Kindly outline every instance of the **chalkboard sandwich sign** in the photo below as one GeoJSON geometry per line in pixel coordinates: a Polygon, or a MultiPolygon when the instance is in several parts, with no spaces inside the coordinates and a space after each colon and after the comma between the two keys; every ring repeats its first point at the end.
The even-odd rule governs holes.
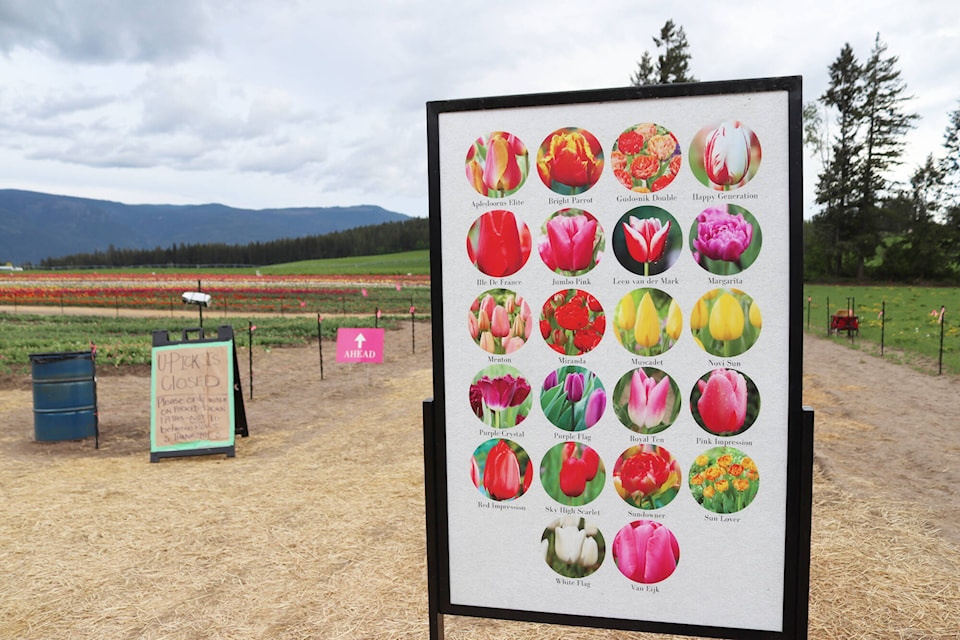
{"type": "Polygon", "coordinates": [[[235,457],[235,435],[248,436],[235,351],[232,326],[220,326],[216,338],[205,339],[202,329],[184,330],[181,341],[171,341],[166,331],[153,332],[151,387],[151,462],[157,462],[163,457],[216,454],[223,453],[230,457],[235,457]],[[191,340],[187,337],[191,331],[197,331],[199,337],[191,340]]]}

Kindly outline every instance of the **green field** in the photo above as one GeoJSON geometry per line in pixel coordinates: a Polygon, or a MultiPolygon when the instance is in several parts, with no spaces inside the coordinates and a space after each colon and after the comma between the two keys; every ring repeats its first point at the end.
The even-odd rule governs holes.
{"type": "Polygon", "coordinates": [[[883,357],[910,365],[920,370],[936,374],[939,370],[941,327],[938,318],[941,307],[945,307],[943,318],[943,345],[942,362],[943,372],[960,373],[960,289],[931,287],[884,286],[804,285],[803,322],[804,330],[826,336],[831,316],[851,305],[859,322],[859,336],[832,334],[831,339],[871,353],[880,354],[882,341],[883,357]]]}
{"type": "Polygon", "coordinates": [[[430,273],[429,250],[418,250],[392,254],[311,260],[257,267],[235,267],[209,268],[201,265],[196,268],[184,268],[128,267],[112,269],[97,268],[97,272],[106,274],[115,273],[156,272],[161,273],[194,273],[199,270],[204,273],[219,274],[253,275],[258,272],[267,275],[422,275],[430,273]]]}
{"type": "MultiPolygon", "coordinates": [[[[151,363],[152,333],[157,330],[169,331],[172,339],[178,339],[184,329],[198,327],[196,320],[185,318],[117,318],[106,316],[32,315],[0,313],[0,373],[29,373],[29,354],[42,353],[89,351],[92,343],[96,346],[97,363],[101,367],[151,363]]],[[[266,348],[281,346],[304,345],[316,340],[318,324],[314,316],[260,318],[253,320],[253,339],[255,347],[266,348]]],[[[361,317],[325,316],[321,325],[324,341],[335,340],[338,327],[373,327],[376,321],[372,315],[361,317]]],[[[232,322],[214,317],[204,323],[207,331],[215,331],[219,324],[232,324],[238,347],[248,347],[251,321],[233,318],[232,322]]],[[[402,322],[410,323],[410,317],[384,316],[375,324],[383,328],[395,328],[402,322]]]]}
{"type": "Polygon", "coordinates": [[[259,268],[260,273],[272,275],[360,275],[364,274],[379,275],[422,275],[430,273],[429,250],[421,250],[385,255],[315,260],[296,262],[259,268]]]}
{"type": "MultiPolygon", "coordinates": [[[[128,318],[106,308],[103,316],[65,315],[32,315],[21,313],[0,313],[0,373],[24,373],[29,371],[29,354],[90,350],[92,343],[96,345],[98,366],[115,366],[150,363],[153,330],[166,330],[178,337],[183,329],[199,326],[197,319],[174,317],[128,318]]],[[[334,339],[338,326],[391,328],[410,321],[410,315],[396,311],[415,304],[419,321],[430,317],[430,286],[398,289],[392,283],[388,286],[370,286],[368,295],[350,294],[327,301],[328,309],[312,298],[307,309],[323,312],[322,329],[325,340],[334,339]],[[373,308],[384,309],[384,315],[376,322],[373,308]]],[[[307,261],[256,268],[218,269],[203,269],[204,273],[255,276],[258,271],[264,275],[343,276],[359,275],[380,276],[429,275],[429,250],[384,255],[307,261]]],[[[233,311],[228,319],[217,313],[222,308],[238,308],[224,300],[220,307],[211,308],[204,324],[209,330],[227,322],[233,324],[238,346],[248,345],[248,328],[252,322],[256,327],[253,338],[255,346],[268,347],[306,344],[316,339],[317,321],[314,315],[284,315],[282,299],[274,316],[260,313],[249,319],[233,311]]],[[[296,294],[286,301],[288,313],[300,311],[296,294]]],[[[195,273],[184,269],[149,269],[150,273],[195,273]]],[[[114,273],[138,273],[131,269],[116,269],[114,273]]],[[[57,271],[65,276],[78,272],[57,271]]],[[[99,274],[109,274],[111,270],[98,270],[99,274]]],[[[307,297],[301,292],[299,296],[307,304],[307,297]]]]}

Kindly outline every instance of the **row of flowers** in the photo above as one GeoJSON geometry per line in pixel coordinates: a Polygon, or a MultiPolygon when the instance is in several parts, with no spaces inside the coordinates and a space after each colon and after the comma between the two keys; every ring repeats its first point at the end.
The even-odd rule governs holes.
{"type": "MultiPolygon", "coordinates": [[[[749,211],[739,205],[723,204],[704,209],[695,219],[690,229],[688,250],[697,264],[709,272],[720,275],[729,275],[743,272],[757,259],[762,244],[759,223],[749,211]]],[[[622,267],[634,274],[649,276],[665,272],[677,262],[683,246],[683,235],[674,216],[657,206],[641,206],[624,213],[613,227],[612,246],[615,257],[622,267]]],[[[583,209],[567,208],[552,213],[541,225],[536,248],[543,263],[552,272],[571,277],[587,274],[599,264],[607,245],[607,235],[596,217],[583,209]]],[[[534,241],[528,225],[510,210],[496,209],[481,214],[468,229],[466,243],[468,258],[480,272],[493,277],[512,276],[525,266],[532,252],[534,241]]]]}
{"type": "MultiPolygon", "coordinates": [[[[670,427],[679,416],[682,403],[678,385],[669,374],[652,366],[629,370],[618,380],[610,397],[599,377],[584,367],[569,365],[551,371],[540,386],[539,403],[545,417],[557,428],[570,432],[588,430],[600,421],[609,403],[620,423],[631,431],[642,434],[660,433],[670,427]]],[[[717,368],[698,378],[689,395],[690,412],[698,426],[711,435],[732,436],[744,433],[755,423],[760,410],[760,395],[756,385],[750,377],[737,370],[717,368]]],[[[533,406],[532,385],[520,371],[509,365],[495,364],[485,368],[475,376],[469,387],[470,410],[488,427],[507,429],[521,424],[529,415],[533,406]]]]}
{"type": "Polygon", "coordinates": [[[425,274],[395,275],[371,274],[358,275],[344,274],[314,275],[291,275],[224,273],[210,273],[130,272],[102,273],[98,272],[16,271],[5,273],[0,278],[0,286],[7,282],[17,282],[31,286],[50,283],[67,285],[71,283],[92,286],[111,284],[118,286],[140,286],[146,283],[165,283],[175,288],[192,286],[199,280],[212,286],[247,286],[256,287],[268,283],[278,286],[365,286],[387,287],[397,285],[404,287],[430,287],[430,276],[425,274]]]}
{"type": "MultiPolygon", "coordinates": [[[[714,355],[730,357],[743,353],[755,344],[762,327],[762,314],[752,297],[737,289],[714,289],[703,295],[691,310],[689,321],[693,338],[702,349],[714,355]]],[[[643,288],[629,292],[620,299],[614,309],[613,331],[619,343],[633,355],[658,356],[672,348],[682,336],[684,314],[672,296],[658,289],[643,288]]],[[[582,355],[592,350],[599,344],[607,330],[607,318],[600,300],[580,288],[555,292],[543,305],[537,323],[540,336],[550,348],[562,355],[582,355]]],[[[517,351],[530,340],[535,320],[529,304],[523,297],[508,289],[492,289],[481,294],[471,303],[466,324],[470,337],[484,351],[494,354],[509,354],[517,351]]]]}
{"type": "MultiPolygon", "coordinates": [[[[609,159],[615,179],[629,191],[644,193],[659,191],[670,185],[679,173],[683,160],[681,147],[675,135],[658,123],[644,122],[625,128],[612,145],[609,159]]],[[[693,138],[689,147],[689,164],[694,176],[707,187],[724,191],[742,187],[757,173],[761,158],[761,147],[757,136],[740,121],[729,120],[703,127],[693,138]]],[[[594,186],[603,174],[605,159],[603,148],[594,134],[580,127],[565,127],[552,132],[544,138],[537,151],[534,166],[542,184],[554,192],[569,196],[582,193],[594,186]]],[[[523,186],[531,172],[531,158],[526,144],[516,135],[503,131],[496,131],[476,139],[466,152],[465,169],[467,181],[479,194],[492,198],[503,198],[516,192],[523,186]]]]}
{"type": "MultiPolygon", "coordinates": [[[[505,439],[490,439],[478,446],[471,458],[471,481],[486,498],[497,501],[512,501],[529,492],[536,474],[539,478],[542,488],[554,501],[567,506],[582,506],[595,500],[607,485],[607,467],[596,450],[582,442],[570,441],[555,445],[546,452],[537,469],[526,451],[516,442],[505,439]]],[[[688,471],[689,494],[708,511],[725,514],[739,511],[751,504],[759,489],[759,472],[753,459],[734,447],[715,447],[698,455],[688,471]]],[[[620,453],[610,471],[611,483],[620,498],[633,509],[656,510],[665,507],[675,499],[682,487],[682,471],[679,463],[670,451],[660,445],[638,444],[620,453]]]]}
{"type": "MultiPolygon", "coordinates": [[[[429,306],[429,289],[420,287],[406,288],[398,283],[388,287],[310,287],[300,283],[296,286],[252,286],[239,282],[236,286],[229,287],[222,284],[203,285],[202,291],[212,296],[212,305],[241,311],[276,312],[295,310],[356,312],[369,311],[375,306],[387,313],[404,313],[413,303],[425,309],[429,306]]],[[[196,282],[186,287],[177,287],[168,283],[146,284],[142,279],[135,283],[118,284],[112,281],[97,285],[84,281],[36,282],[30,285],[17,281],[12,283],[0,280],[0,304],[13,305],[49,305],[134,308],[143,309],[166,309],[180,304],[182,291],[196,289],[196,282]]]]}

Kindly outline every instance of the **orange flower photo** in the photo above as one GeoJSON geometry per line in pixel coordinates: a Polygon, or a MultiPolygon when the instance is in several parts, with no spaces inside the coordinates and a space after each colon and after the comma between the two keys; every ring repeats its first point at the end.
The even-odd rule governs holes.
{"type": "Polygon", "coordinates": [[[675,179],[682,162],[682,156],[679,144],[674,134],[662,126],[654,123],[641,123],[627,129],[622,132],[614,144],[610,157],[611,166],[617,179],[625,188],[638,193],[649,193],[664,189],[675,179]]]}

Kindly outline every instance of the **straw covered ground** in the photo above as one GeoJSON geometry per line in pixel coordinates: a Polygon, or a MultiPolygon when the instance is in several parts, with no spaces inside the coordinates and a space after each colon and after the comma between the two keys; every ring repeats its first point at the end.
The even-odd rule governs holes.
{"type": "MultiPolygon", "coordinates": [[[[34,442],[30,377],[0,380],[0,638],[140,639],[247,638],[428,638],[421,424],[421,400],[431,395],[430,325],[417,324],[416,354],[412,354],[410,326],[388,333],[384,366],[335,365],[330,345],[321,382],[317,347],[254,351],[254,399],[249,399],[245,350],[239,351],[251,437],[237,440],[237,458],[218,456],[149,460],[149,378],[147,370],[97,370],[102,442],[34,442]]],[[[805,402],[817,409],[810,638],[960,639],[960,493],[958,489],[960,380],[934,378],[816,338],[807,338],[805,349],[805,402]]],[[[661,636],[447,616],[447,639],[493,640],[510,638],[635,639],[661,636]]],[[[730,593],[731,585],[717,585],[718,593],[730,593]]]]}

